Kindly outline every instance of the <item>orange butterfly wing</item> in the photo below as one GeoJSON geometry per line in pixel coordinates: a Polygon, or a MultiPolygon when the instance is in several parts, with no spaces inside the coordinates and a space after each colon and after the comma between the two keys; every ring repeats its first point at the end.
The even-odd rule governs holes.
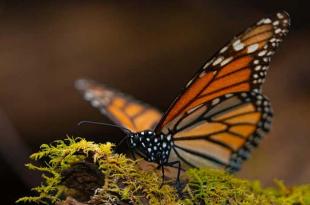
{"type": "Polygon", "coordinates": [[[212,100],[218,97],[229,93],[246,92],[256,89],[259,90],[265,79],[271,57],[274,53],[279,44],[287,33],[290,21],[287,12],[281,12],[270,18],[264,18],[248,29],[236,37],[219,51],[209,62],[204,65],[187,85],[185,89],[180,96],[178,96],[164,115],[159,124],[156,128],[156,132],[161,132],[166,133],[169,128],[173,127],[173,124],[168,124],[174,119],[188,111],[204,103],[212,100]]]}
{"type": "Polygon", "coordinates": [[[153,129],[159,121],[162,115],[159,111],[151,107],[128,96],[105,85],[99,84],[93,81],[83,79],[76,81],[76,87],[83,93],[86,100],[91,102],[92,105],[100,110],[104,114],[110,118],[114,122],[134,132],[153,129]]]}
{"type": "Polygon", "coordinates": [[[178,118],[175,123],[175,127],[171,131],[174,140],[174,144],[170,160],[174,161],[178,158],[187,165],[198,167],[210,166],[217,167],[224,167],[232,171],[238,170],[243,160],[247,159],[251,150],[269,130],[271,125],[272,113],[271,107],[269,101],[257,91],[229,94],[219,97],[217,101],[211,101],[200,107],[189,112],[181,118],[178,118]]]}
{"type": "Polygon", "coordinates": [[[230,171],[238,170],[242,161],[247,158],[250,152],[251,148],[257,144],[260,138],[264,136],[269,130],[271,123],[272,113],[269,101],[260,93],[262,84],[265,80],[271,58],[279,44],[287,33],[290,21],[288,14],[284,12],[281,12],[270,18],[264,18],[235,38],[225,46],[207,63],[196,73],[194,77],[187,85],[181,95],[176,98],[155,129],[155,133],[161,133],[171,136],[174,142],[173,149],[170,154],[170,161],[174,161],[180,159],[184,163],[196,167],[209,166],[224,167],[230,171]]]}

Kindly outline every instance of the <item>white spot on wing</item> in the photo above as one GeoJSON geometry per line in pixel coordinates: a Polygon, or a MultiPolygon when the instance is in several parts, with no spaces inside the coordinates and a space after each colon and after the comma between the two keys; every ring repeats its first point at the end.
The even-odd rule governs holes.
{"type": "Polygon", "coordinates": [[[265,55],[267,51],[265,50],[264,50],[260,52],[259,51],[258,56],[264,56],[265,55]]]}
{"type": "Polygon", "coordinates": [[[268,24],[272,22],[271,19],[267,18],[263,20],[265,21],[262,23],[267,24],[268,24]]]}
{"type": "Polygon", "coordinates": [[[97,100],[93,100],[92,102],[91,100],[91,105],[94,107],[98,107],[100,104],[101,103],[97,100]]]}
{"type": "Polygon", "coordinates": [[[84,96],[85,99],[87,100],[91,100],[94,96],[91,92],[86,92],[84,96]]]}
{"type": "Polygon", "coordinates": [[[243,97],[247,97],[247,93],[241,93],[242,98],[243,97]]]}
{"type": "Polygon", "coordinates": [[[254,44],[253,44],[247,47],[247,53],[251,53],[254,52],[258,49],[259,45],[258,43],[254,44]]]}
{"type": "Polygon", "coordinates": [[[186,88],[190,86],[192,84],[193,80],[192,78],[186,85],[186,88]]]}
{"type": "Polygon", "coordinates": [[[220,101],[220,100],[221,99],[217,98],[213,100],[211,104],[214,105],[218,104],[220,101]]]}
{"type": "Polygon", "coordinates": [[[204,69],[205,69],[215,60],[213,59],[211,60],[204,65],[203,68],[204,69]]]}
{"type": "Polygon", "coordinates": [[[261,69],[261,65],[259,65],[254,68],[255,71],[259,71],[261,69]]]}
{"type": "Polygon", "coordinates": [[[223,66],[230,62],[232,59],[233,61],[233,57],[232,56],[228,58],[227,58],[221,62],[221,66],[223,66]]]}
{"type": "Polygon", "coordinates": [[[223,58],[225,57],[221,56],[219,57],[213,62],[213,66],[214,66],[220,63],[225,59],[223,58]]]}
{"type": "Polygon", "coordinates": [[[282,30],[279,28],[275,30],[276,35],[277,34],[281,32],[282,30]]]}
{"type": "Polygon", "coordinates": [[[273,24],[275,26],[279,25],[279,21],[274,21],[273,24]]]}
{"type": "Polygon", "coordinates": [[[195,107],[194,107],[187,111],[187,113],[191,113],[198,109],[199,108],[205,105],[202,104],[200,105],[199,105],[195,107]]]}
{"type": "Polygon", "coordinates": [[[233,46],[234,46],[241,43],[240,39],[236,40],[233,44],[233,46]]]}
{"type": "Polygon", "coordinates": [[[270,42],[275,42],[276,40],[276,38],[272,38],[271,37],[270,42]]]}
{"type": "Polygon", "coordinates": [[[230,93],[229,94],[225,94],[225,97],[228,98],[234,95],[230,93]]]}
{"type": "Polygon", "coordinates": [[[220,50],[220,53],[223,53],[229,48],[226,46],[224,47],[220,50]]]}
{"type": "Polygon", "coordinates": [[[284,17],[281,13],[277,13],[277,17],[280,19],[284,18],[284,17]]]}
{"type": "Polygon", "coordinates": [[[264,23],[265,19],[264,18],[262,19],[256,23],[258,24],[256,25],[262,25],[260,24],[264,23]]]}
{"type": "Polygon", "coordinates": [[[238,51],[243,49],[244,48],[244,44],[242,43],[241,42],[239,38],[238,40],[233,43],[233,47],[235,51],[238,51]]]}
{"type": "Polygon", "coordinates": [[[274,53],[274,51],[270,51],[266,54],[269,56],[273,55],[274,53]]]}
{"type": "Polygon", "coordinates": [[[199,74],[199,78],[201,78],[207,73],[204,71],[199,74]]]}

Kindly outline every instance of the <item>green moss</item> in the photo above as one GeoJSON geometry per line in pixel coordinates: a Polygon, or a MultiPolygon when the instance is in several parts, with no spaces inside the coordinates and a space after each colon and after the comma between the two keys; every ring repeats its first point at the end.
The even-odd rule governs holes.
{"type": "Polygon", "coordinates": [[[201,203],[204,204],[221,205],[225,204],[236,205],[259,205],[263,204],[282,205],[306,205],[310,204],[310,185],[304,185],[290,188],[286,187],[282,181],[275,180],[276,188],[262,188],[259,181],[251,181],[240,179],[228,174],[221,170],[211,169],[203,169],[191,169],[187,171],[187,175],[189,178],[189,182],[183,191],[188,194],[189,198],[182,201],[186,204],[197,204],[201,203]]]}
{"type": "Polygon", "coordinates": [[[112,154],[112,150],[113,144],[109,143],[103,144],[98,144],[79,138],[67,138],[65,141],[59,140],[50,145],[45,144],[40,147],[40,151],[31,155],[30,158],[35,161],[44,159],[46,165],[42,166],[31,164],[26,165],[29,169],[43,172],[42,176],[43,182],[41,186],[31,189],[38,194],[38,196],[26,197],[21,198],[16,202],[43,203],[54,203],[71,194],[72,190],[64,186],[62,173],[66,170],[70,168],[78,162],[89,160],[93,162],[102,173],[104,177],[104,184],[101,188],[96,190],[96,194],[91,199],[92,202],[110,203],[122,200],[132,202],[136,204],[142,204],[144,200],[152,204],[171,204],[175,202],[175,189],[168,185],[161,186],[161,178],[152,171],[144,171],[136,167],[136,162],[128,158],[121,154],[112,154]]]}
{"type": "MultiPolygon", "coordinates": [[[[137,162],[130,159],[121,154],[116,154],[112,153],[113,144],[109,143],[101,144],[94,143],[81,138],[68,138],[64,141],[60,140],[56,141],[50,145],[45,144],[40,147],[40,151],[30,156],[33,161],[44,161],[43,165],[27,164],[26,166],[30,169],[42,172],[42,185],[32,189],[36,192],[36,196],[26,197],[21,198],[17,202],[53,204],[63,199],[67,196],[73,196],[75,193],[71,186],[70,189],[64,181],[66,171],[71,170],[78,164],[82,162],[86,162],[95,166],[96,170],[101,174],[102,178],[97,178],[103,181],[88,200],[88,204],[114,204],[121,201],[136,204],[180,204],[184,205],[199,204],[203,204],[222,205],[226,204],[235,205],[235,204],[248,205],[265,204],[280,205],[292,204],[297,205],[310,205],[310,185],[305,185],[287,188],[282,181],[275,181],[276,188],[263,188],[258,181],[250,181],[237,178],[220,170],[206,168],[200,169],[191,169],[187,171],[184,178],[187,183],[180,196],[173,187],[168,184],[161,186],[162,181],[160,176],[153,171],[145,171],[138,168],[137,162]]],[[[78,170],[79,171],[83,170],[80,165],[78,170]]]]}

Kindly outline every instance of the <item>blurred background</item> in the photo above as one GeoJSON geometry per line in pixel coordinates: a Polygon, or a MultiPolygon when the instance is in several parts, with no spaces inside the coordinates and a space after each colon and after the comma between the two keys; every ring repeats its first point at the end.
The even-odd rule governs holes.
{"type": "Polygon", "coordinates": [[[263,180],[264,185],[271,185],[274,178],[283,179],[290,185],[310,182],[310,105],[310,70],[309,66],[310,36],[309,15],[305,0],[244,1],[240,0],[206,1],[201,0],[165,1],[29,1],[12,0],[0,2],[0,146],[0,158],[1,164],[0,175],[2,184],[10,184],[12,188],[7,189],[2,200],[3,204],[12,204],[19,197],[29,193],[29,187],[39,183],[39,177],[35,174],[23,168],[29,154],[37,150],[42,143],[48,143],[56,139],[63,139],[68,135],[81,136],[100,142],[108,140],[118,142],[124,135],[120,130],[110,127],[100,127],[93,125],[78,127],[77,123],[82,120],[89,120],[105,122],[111,122],[89,105],[74,88],[74,81],[79,78],[88,78],[109,84],[146,102],[164,111],[192,76],[215,51],[219,49],[236,34],[263,17],[283,9],[290,13],[292,20],[291,31],[273,59],[267,81],[264,86],[264,92],[271,100],[275,114],[272,132],[263,140],[259,148],[253,152],[252,158],[245,163],[242,170],[238,175],[246,178],[263,180]]]}

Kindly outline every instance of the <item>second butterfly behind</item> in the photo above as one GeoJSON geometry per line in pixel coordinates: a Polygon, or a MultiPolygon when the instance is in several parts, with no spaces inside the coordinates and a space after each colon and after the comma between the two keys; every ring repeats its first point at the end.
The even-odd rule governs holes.
{"type": "Polygon", "coordinates": [[[273,16],[262,19],[239,35],[234,38],[214,55],[194,76],[164,114],[159,111],[116,90],[89,80],[79,80],[76,84],[77,88],[82,91],[86,100],[116,123],[131,131],[128,135],[128,142],[132,151],[148,161],[157,163],[159,167],[170,166],[179,166],[203,167],[207,166],[224,168],[230,171],[235,171],[239,169],[242,162],[247,159],[251,150],[270,129],[272,116],[272,111],[269,101],[261,92],[261,87],[265,79],[271,58],[279,44],[287,33],[290,22],[287,12],[279,12],[273,16]]]}

